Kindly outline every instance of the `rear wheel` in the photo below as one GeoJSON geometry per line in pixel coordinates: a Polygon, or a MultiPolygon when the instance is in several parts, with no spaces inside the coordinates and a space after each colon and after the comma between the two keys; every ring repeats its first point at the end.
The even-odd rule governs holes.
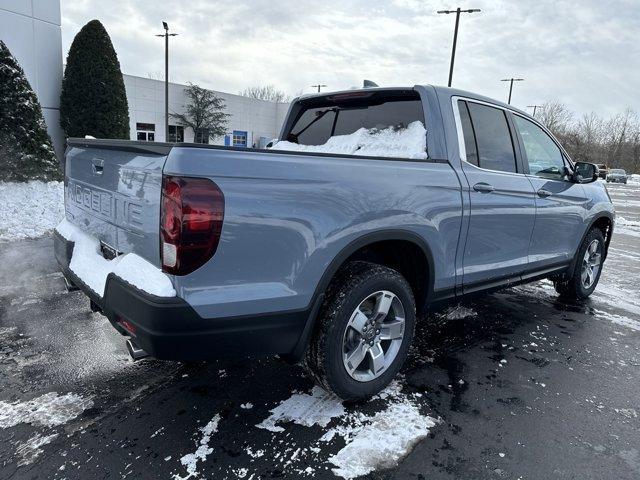
{"type": "Polygon", "coordinates": [[[591,295],[596,287],[600,277],[604,255],[605,240],[602,231],[594,227],[587,235],[579,249],[577,258],[578,260],[571,278],[564,282],[554,281],[555,290],[563,297],[580,300],[585,299],[591,295]]]}
{"type": "Polygon", "coordinates": [[[367,399],[387,386],[404,363],[413,336],[415,324],[415,304],[411,288],[405,279],[395,270],[382,266],[365,262],[352,262],[343,269],[329,287],[304,364],[311,376],[324,388],[332,391],[344,400],[354,401],[367,399]]]}

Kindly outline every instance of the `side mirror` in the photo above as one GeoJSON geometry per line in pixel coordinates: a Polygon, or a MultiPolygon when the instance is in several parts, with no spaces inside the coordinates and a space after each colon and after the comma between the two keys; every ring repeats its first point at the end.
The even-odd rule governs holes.
{"type": "Polygon", "coordinates": [[[583,162],[576,162],[573,177],[573,181],[577,183],[590,183],[596,181],[598,178],[599,170],[597,165],[591,163],[583,162]]]}

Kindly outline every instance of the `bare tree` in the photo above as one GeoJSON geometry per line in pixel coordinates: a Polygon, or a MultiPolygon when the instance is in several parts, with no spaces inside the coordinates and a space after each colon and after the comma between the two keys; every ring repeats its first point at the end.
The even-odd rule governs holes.
{"type": "Polygon", "coordinates": [[[189,102],[185,106],[185,114],[180,114],[172,113],[171,117],[175,119],[181,124],[189,127],[193,129],[195,137],[195,143],[208,143],[209,138],[214,139],[225,134],[228,121],[229,114],[224,112],[226,106],[224,100],[216,95],[211,91],[189,82],[189,86],[184,90],[189,102]]]}
{"type": "Polygon", "coordinates": [[[247,87],[244,91],[240,92],[240,95],[251,98],[275,102],[281,103],[288,102],[292,99],[282,91],[277,89],[274,85],[266,85],[261,87],[247,87]]]}
{"type": "Polygon", "coordinates": [[[573,113],[562,103],[555,101],[547,101],[537,111],[536,119],[542,123],[555,135],[560,137],[568,132],[571,126],[573,118],[573,113]]]}

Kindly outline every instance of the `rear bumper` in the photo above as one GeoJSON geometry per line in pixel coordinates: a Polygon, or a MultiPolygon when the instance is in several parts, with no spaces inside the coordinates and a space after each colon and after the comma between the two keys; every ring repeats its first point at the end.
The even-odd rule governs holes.
{"type": "Polygon", "coordinates": [[[83,291],[119,332],[130,337],[141,348],[155,358],[170,360],[205,360],[226,357],[239,357],[274,354],[297,354],[307,331],[308,320],[313,309],[262,314],[258,315],[216,318],[203,318],[185,301],[177,297],[158,297],[140,290],[112,273],[108,275],[103,298],[94,292],[68,268],[73,251],[73,244],[54,231],[54,246],[56,259],[65,277],[83,291]],[[130,326],[130,332],[121,325],[124,319],[130,326]]]}

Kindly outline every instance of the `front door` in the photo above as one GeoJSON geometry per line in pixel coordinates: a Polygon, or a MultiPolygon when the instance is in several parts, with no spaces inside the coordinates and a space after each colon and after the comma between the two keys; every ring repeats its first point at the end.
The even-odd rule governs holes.
{"type": "Polygon", "coordinates": [[[461,143],[462,168],[469,184],[465,190],[469,197],[470,210],[468,230],[463,260],[463,289],[465,293],[499,284],[509,278],[516,278],[526,269],[529,245],[535,222],[535,204],[533,187],[522,171],[519,154],[516,150],[512,128],[505,109],[477,102],[458,100],[459,121],[463,139],[461,143]]]}
{"type": "Polygon", "coordinates": [[[558,266],[571,261],[582,238],[584,223],[583,217],[588,200],[583,185],[571,182],[565,173],[566,161],[560,149],[553,139],[537,124],[517,114],[513,114],[513,121],[519,138],[526,169],[528,166],[528,177],[535,192],[536,220],[529,251],[529,270],[537,270],[558,266]]]}

